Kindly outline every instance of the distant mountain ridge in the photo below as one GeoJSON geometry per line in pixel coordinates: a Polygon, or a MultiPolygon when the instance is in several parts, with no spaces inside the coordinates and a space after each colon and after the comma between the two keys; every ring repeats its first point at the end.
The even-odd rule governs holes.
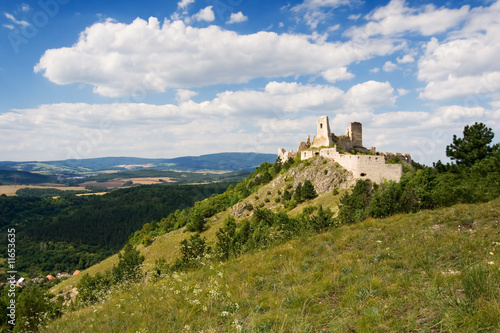
{"type": "Polygon", "coordinates": [[[275,162],[277,154],[245,153],[231,152],[226,153],[209,154],[198,156],[191,156],[163,159],[142,158],[130,157],[108,157],[84,159],[78,160],[74,159],[54,161],[43,161],[16,162],[10,161],[0,162],[0,170],[53,173],[73,173],[96,172],[108,170],[114,170],[118,171],[143,169],[162,170],[199,171],[205,170],[220,171],[251,171],[264,162],[275,162]]]}

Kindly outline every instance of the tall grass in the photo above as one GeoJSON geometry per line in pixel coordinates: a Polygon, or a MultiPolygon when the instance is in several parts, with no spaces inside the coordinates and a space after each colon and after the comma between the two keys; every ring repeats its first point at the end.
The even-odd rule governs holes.
{"type": "Polygon", "coordinates": [[[199,269],[185,273],[175,273],[155,282],[127,285],[116,291],[108,298],[93,306],[68,313],[41,330],[45,332],[310,332],[492,332],[500,331],[500,275],[498,249],[500,234],[500,199],[488,203],[473,205],[459,205],[449,208],[392,217],[378,220],[370,219],[358,224],[343,226],[315,236],[304,236],[269,250],[245,254],[238,258],[223,262],[207,262],[199,269]]]}

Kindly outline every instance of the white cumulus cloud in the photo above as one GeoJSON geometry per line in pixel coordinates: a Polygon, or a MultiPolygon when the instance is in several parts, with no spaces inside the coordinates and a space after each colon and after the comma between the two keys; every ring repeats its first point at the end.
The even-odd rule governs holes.
{"type": "Polygon", "coordinates": [[[351,41],[330,43],[314,36],[287,34],[280,35],[273,32],[262,32],[246,35],[242,35],[214,26],[199,28],[187,26],[181,21],[165,21],[162,26],[157,19],[152,17],[148,21],[137,19],[128,25],[110,20],[89,26],[73,46],[47,50],[34,68],[35,72],[42,73],[48,79],[57,84],[87,83],[93,86],[95,93],[106,96],[114,97],[164,91],[169,88],[185,89],[223,83],[243,83],[255,78],[262,77],[273,78],[302,75],[321,74],[325,71],[327,78],[331,70],[380,55],[386,55],[402,48],[403,44],[388,40],[373,39],[360,43],[351,41]]]}
{"type": "Polygon", "coordinates": [[[412,63],[416,60],[414,58],[412,54],[407,54],[400,58],[398,56],[397,61],[399,64],[412,63]]]}
{"type": "Polygon", "coordinates": [[[483,95],[489,96],[500,91],[500,63],[497,58],[500,53],[500,9],[500,2],[496,1],[491,6],[474,8],[462,29],[451,34],[449,38],[441,42],[436,38],[432,38],[426,45],[425,52],[418,62],[418,79],[427,83],[425,89],[421,92],[420,96],[427,99],[440,100],[460,97],[465,98],[476,96],[481,99],[483,95]]]}
{"type": "Polygon", "coordinates": [[[348,80],[354,78],[354,74],[348,72],[346,67],[340,67],[336,68],[327,70],[322,73],[323,78],[329,82],[333,83],[340,80],[348,80]]]}
{"type": "Polygon", "coordinates": [[[390,61],[386,61],[382,68],[385,72],[391,72],[397,69],[398,67],[398,66],[390,61]]]}
{"type": "Polygon", "coordinates": [[[177,3],[178,7],[178,8],[183,9],[187,8],[189,5],[195,2],[195,0],[181,0],[181,1],[177,3]]]}
{"type": "Polygon", "coordinates": [[[246,16],[240,11],[241,12],[235,13],[231,13],[230,18],[226,23],[229,24],[240,23],[248,21],[248,17],[246,16]]]}
{"type": "Polygon", "coordinates": [[[396,101],[396,97],[394,94],[394,90],[389,82],[380,82],[371,80],[366,82],[355,85],[348,90],[346,94],[349,100],[348,104],[353,107],[365,108],[368,107],[373,108],[385,106],[393,106],[396,101]]]}
{"type": "Polygon", "coordinates": [[[213,6],[208,6],[203,9],[202,9],[196,14],[192,17],[197,21],[202,21],[211,22],[215,20],[215,15],[213,11],[213,6]]]}
{"type": "Polygon", "coordinates": [[[437,8],[431,4],[425,5],[419,8],[408,7],[405,0],[391,0],[387,5],[376,9],[371,13],[365,16],[365,19],[369,21],[366,25],[359,27],[354,27],[346,31],[345,35],[355,38],[359,38],[363,39],[378,35],[392,36],[407,32],[416,32],[426,36],[444,32],[453,27],[465,19],[469,12],[469,6],[465,5],[459,9],[451,9],[443,7],[437,8]]]}

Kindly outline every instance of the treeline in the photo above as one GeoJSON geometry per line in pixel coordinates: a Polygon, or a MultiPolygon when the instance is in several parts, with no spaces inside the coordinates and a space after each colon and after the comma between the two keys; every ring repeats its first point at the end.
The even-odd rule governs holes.
{"type": "Polygon", "coordinates": [[[480,122],[464,128],[464,138],[453,137],[453,143],[446,148],[446,153],[455,163],[444,164],[440,161],[429,167],[405,172],[400,182],[387,182],[381,185],[374,184],[367,180],[358,181],[351,194],[347,194],[342,197],[338,218],[340,223],[350,223],[359,222],[368,217],[376,218],[389,216],[398,213],[408,213],[426,209],[449,206],[459,203],[468,203],[485,202],[500,196],[500,146],[491,144],[494,135],[492,130],[480,122]]]}
{"type": "Polygon", "coordinates": [[[84,193],[88,193],[87,189],[77,190],[62,190],[54,188],[30,188],[26,187],[16,191],[16,195],[19,197],[51,197],[67,195],[71,195],[84,193]]]}
{"type": "Polygon", "coordinates": [[[0,185],[26,184],[35,184],[55,182],[57,181],[55,177],[22,171],[0,170],[0,185]]]}
{"type": "MultiPolygon", "coordinates": [[[[122,248],[132,233],[139,229],[146,223],[160,220],[174,211],[192,206],[195,202],[215,194],[223,193],[231,183],[216,183],[201,185],[153,185],[117,190],[102,196],[92,196],[80,197],[64,195],[56,199],[39,197],[0,197],[0,230],[11,227],[16,228],[17,269],[32,276],[63,271],[69,272],[91,266],[122,248]]],[[[2,248],[7,249],[6,240],[2,238],[2,248]]]]}

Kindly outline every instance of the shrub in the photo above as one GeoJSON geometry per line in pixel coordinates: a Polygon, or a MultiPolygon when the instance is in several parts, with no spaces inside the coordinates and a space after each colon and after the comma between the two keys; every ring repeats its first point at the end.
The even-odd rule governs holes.
{"type": "Polygon", "coordinates": [[[389,182],[381,186],[378,191],[375,192],[368,208],[368,214],[376,218],[384,217],[389,216],[396,213],[400,211],[400,201],[402,193],[401,187],[398,183],[394,182],[389,182]]]}
{"type": "Polygon", "coordinates": [[[143,275],[141,266],[144,260],[144,256],[141,255],[139,251],[135,249],[132,245],[126,244],[124,248],[124,252],[118,254],[119,260],[118,264],[112,268],[113,281],[117,282],[136,281],[142,278],[143,275]]]}
{"type": "Polygon", "coordinates": [[[302,188],[302,198],[305,200],[309,200],[314,198],[317,197],[317,193],[315,189],[310,180],[306,180],[302,188]]]}
{"type": "Polygon", "coordinates": [[[22,288],[22,292],[18,296],[16,306],[16,324],[14,327],[14,332],[37,332],[39,327],[48,320],[58,315],[60,315],[62,306],[61,302],[52,303],[50,299],[52,295],[37,285],[33,285],[22,288]]]}
{"type": "Polygon", "coordinates": [[[84,306],[91,305],[103,300],[108,293],[109,293],[110,289],[113,284],[113,280],[111,276],[108,271],[104,274],[97,273],[95,276],[91,277],[87,274],[83,276],[77,286],[78,292],[76,300],[80,304],[84,306]]]}
{"type": "Polygon", "coordinates": [[[172,266],[172,270],[179,270],[187,268],[194,268],[199,266],[200,260],[206,256],[211,251],[211,247],[206,244],[206,238],[201,238],[200,234],[196,233],[188,240],[186,239],[181,242],[181,258],[176,260],[172,266]]]}
{"type": "Polygon", "coordinates": [[[296,188],[294,193],[293,198],[297,203],[300,203],[304,201],[302,195],[302,183],[299,183],[296,188]]]}
{"type": "Polygon", "coordinates": [[[340,223],[349,223],[360,222],[366,218],[367,214],[366,209],[370,203],[371,200],[372,184],[370,180],[358,180],[351,194],[344,194],[340,201],[338,217],[340,223]]]}
{"type": "Polygon", "coordinates": [[[235,220],[232,216],[228,216],[224,222],[224,226],[216,232],[217,242],[215,246],[216,248],[216,254],[222,259],[227,260],[230,256],[237,255],[238,251],[237,251],[235,235],[236,235],[236,225],[235,220]]]}

